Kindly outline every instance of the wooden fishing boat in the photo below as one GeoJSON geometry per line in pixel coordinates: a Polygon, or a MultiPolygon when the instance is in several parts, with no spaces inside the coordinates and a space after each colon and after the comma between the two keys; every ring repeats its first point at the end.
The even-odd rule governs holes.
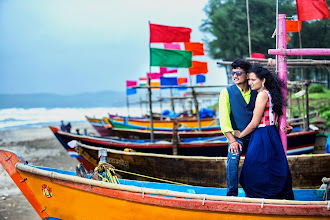
{"type": "MultiPolygon", "coordinates": [[[[133,129],[117,128],[112,127],[107,129],[110,131],[108,132],[115,136],[122,138],[135,139],[150,139],[150,135],[151,131],[149,130],[137,130],[133,129]]],[[[184,138],[188,138],[209,137],[214,137],[221,136],[224,134],[219,129],[217,130],[210,130],[212,131],[205,130],[197,131],[199,130],[189,131],[183,131],[181,130],[177,131],[177,135],[180,139],[184,138]]],[[[171,140],[173,137],[173,130],[171,131],[160,131],[158,130],[153,132],[154,138],[156,139],[171,140]]]]}
{"type": "MultiPolygon", "coordinates": [[[[124,178],[150,181],[173,182],[194,185],[213,187],[226,187],[226,171],[227,157],[212,157],[190,156],[184,156],[157,154],[134,152],[127,152],[90,146],[80,143],[76,143],[75,149],[80,157],[81,156],[95,168],[99,163],[98,152],[102,149],[107,151],[106,161],[116,167],[116,171],[124,178]]],[[[330,168],[330,154],[310,154],[306,155],[295,155],[287,156],[288,161],[291,172],[293,185],[294,188],[313,188],[318,187],[322,184],[321,179],[326,176],[330,175],[329,166],[330,168]]],[[[239,166],[240,171],[244,161],[244,157],[241,158],[239,166]]]]}
{"type": "MultiPolygon", "coordinates": [[[[115,128],[110,124],[109,119],[104,117],[102,119],[85,116],[88,121],[94,128],[100,136],[104,137],[115,136],[122,138],[135,139],[150,139],[150,130],[145,130],[147,129],[141,130],[133,129],[115,128]]],[[[196,131],[178,131],[177,135],[180,138],[186,138],[209,137],[214,137],[223,135],[221,131],[219,129],[212,131],[201,130],[203,131],[194,130],[196,131]]],[[[173,135],[173,131],[167,130],[169,131],[154,131],[154,139],[162,139],[171,140],[173,135]]]]}
{"type": "Polygon", "coordinates": [[[296,200],[257,199],[241,197],[224,197],[225,189],[185,186],[180,185],[142,182],[119,179],[118,184],[91,179],[76,176],[73,172],[43,167],[37,167],[27,164],[22,157],[18,156],[13,152],[0,150],[0,162],[16,184],[42,219],[170,219],[242,219],[246,220],[259,218],[266,219],[324,219],[330,217],[329,206],[329,201],[321,201],[325,190],[312,190],[308,189],[294,190],[296,200]]]}
{"type": "Polygon", "coordinates": [[[89,123],[90,123],[100,136],[113,136],[112,130],[108,128],[111,128],[111,124],[107,122],[103,119],[97,118],[93,118],[86,116],[85,116],[89,123]]]}
{"type": "MultiPolygon", "coordinates": [[[[115,127],[120,127],[124,126],[121,124],[129,125],[127,126],[133,125],[146,127],[150,127],[150,119],[132,118],[124,117],[120,117],[109,114],[110,120],[111,118],[110,122],[119,122],[115,127]]],[[[197,119],[177,118],[177,122],[179,127],[186,128],[198,128],[199,124],[197,119]]],[[[153,123],[154,129],[161,128],[166,128],[173,129],[174,124],[174,120],[153,120],[153,123]]],[[[208,127],[216,125],[216,119],[212,118],[205,118],[200,120],[200,126],[203,127],[208,127]]]]}
{"type": "MultiPolygon", "coordinates": [[[[127,142],[109,138],[95,137],[76,134],[64,132],[55,127],[49,126],[51,130],[70,156],[77,159],[80,162],[88,169],[93,169],[90,165],[83,157],[79,156],[75,150],[69,147],[67,143],[73,140],[76,140],[84,144],[99,147],[120,150],[124,150],[125,148],[129,148],[139,152],[150,153],[165,154],[172,155],[174,150],[172,142],[160,141],[153,143],[137,140],[137,142],[127,142]]],[[[194,156],[226,156],[227,154],[228,143],[224,140],[222,136],[211,138],[211,140],[199,138],[195,139],[194,142],[180,143],[177,146],[177,155],[194,156]]],[[[295,154],[295,155],[312,152],[314,148],[315,138],[317,131],[311,131],[307,132],[296,132],[288,135],[288,148],[287,153],[288,155],[295,154]]]]}
{"type": "MultiPolygon", "coordinates": [[[[112,126],[112,127],[117,128],[129,129],[136,130],[149,130],[151,129],[150,124],[147,126],[137,125],[125,122],[116,121],[110,118],[109,120],[112,126]]],[[[218,125],[213,125],[215,124],[213,120],[212,121],[210,124],[209,121],[207,121],[209,125],[204,125],[206,126],[201,125],[201,130],[204,131],[215,131],[220,130],[220,126],[218,125]]],[[[187,125],[185,123],[177,122],[179,127],[178,126],[178,131],[194,131],[199,130],[198,124],[194,127],[187,127],[187,125]]],[[[172,126],[166,127],[158,127],[154,125],[153,129],[155,130],[153,131],[173,131],[173,123],[175,122],[170,121],[167,123],[171,123],[172,126]]]]}
{"type": "MultiPolygon", "coordinates": [[[[76,158],[85,165],[84,159],[78,155],[74,150],[67,145],[68,142],[75,140],[85,144],[90,145],[106,148],[110,148],[119,150],[123,150],[126,148],[130,148],[136,150],[134,151],[149,153],[173,154],[173,146],[172,142],[167,141],[159,140],[153,143],[139,140],[134,142],[130,142],[108,138],[102,137],[95,137],[76,134],[60,131],[58,128],[50,126],[50,128],[56,137],[71,157],[75,157],[76,158]]],[[[211,140],[204,141],[199,138],[195,140],[188,142],[181,142],[177,144],[177,154],[182,155],[190,155],[215,156],[213,155],[221,156],[225,156],[227,153],[227,149],[228,143],[222,137],[218,137],[211,140]]]]}

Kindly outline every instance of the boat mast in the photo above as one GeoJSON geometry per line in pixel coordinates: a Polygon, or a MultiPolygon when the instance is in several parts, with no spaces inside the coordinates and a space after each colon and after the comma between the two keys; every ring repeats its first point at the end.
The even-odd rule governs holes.
{"type": "MultiPolygon", "coordinates": [[[[149,58],[150,56],[149,63],[149,72],[150,74],[147,74],[148,90],[149,103],[150,115],[150,131],[151,129],[150,135],[150,139],[153,144],[154,141],[154,137],[153,124],[153,120],[152,103],[152,99],[151,84],[150,73],[151,75],[151,58],[152,60],[151,52],[151,48],[150,39],[149,42],[149,58]]],[[[148,21],[149,25],[149,29],[150,27],[150,21],[148,21]]]]}

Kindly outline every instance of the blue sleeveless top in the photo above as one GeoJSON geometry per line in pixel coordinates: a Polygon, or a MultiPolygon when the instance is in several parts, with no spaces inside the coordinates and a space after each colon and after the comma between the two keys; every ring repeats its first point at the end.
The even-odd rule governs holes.
{"type": "Polygon", "coordinates": [[[247,104],[242,95],[240,90],[238,89],[236,85],[233,85],[227,88],[227,89],[229,96],[229,101],[231,109],[230,118],[232,126],[233,129],[236,130],[243,131],[246,127],[251,121],[253,116],[253,111],[255,106],[255,102],[257,94],[257,90],[251,90],[251,93],[250,102],[247,104]]]}

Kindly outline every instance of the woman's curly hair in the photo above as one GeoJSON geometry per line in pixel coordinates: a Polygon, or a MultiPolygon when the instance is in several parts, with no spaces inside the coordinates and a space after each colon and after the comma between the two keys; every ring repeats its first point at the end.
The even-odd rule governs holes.
{"type": "Polygon", "coordinates": [[[266,68],[262,67],[260,64],[255,64],[249,69],[248,73],[255,73],[257,78],[261,80],[266,79],[265,83],[264,84],[265,88],[268,89],[271,95],[271,98],[273,106],[273,111],[279,115],[279,116],[283,114],[282,107],[286,105],[286,101],[283,96],[283,93],[281,92],[281,88],[285,88],[285,84],[277,75],[266,68]]]}

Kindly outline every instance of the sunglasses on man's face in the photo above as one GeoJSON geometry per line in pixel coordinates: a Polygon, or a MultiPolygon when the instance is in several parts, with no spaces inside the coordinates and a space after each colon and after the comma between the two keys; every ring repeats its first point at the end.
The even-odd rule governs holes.
{"type": "Polygon", "coordinates": [[[240,71],[231,71],[231,75],[234,76],[236,74],[238,76],[239,76],[244,72],[240,71]]]}

